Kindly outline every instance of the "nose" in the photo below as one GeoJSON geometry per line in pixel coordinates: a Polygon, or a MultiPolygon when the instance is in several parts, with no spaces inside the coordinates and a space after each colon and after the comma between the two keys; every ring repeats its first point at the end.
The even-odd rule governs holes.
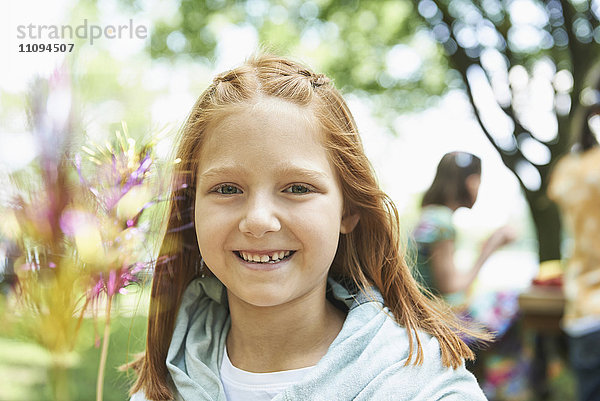
{"type": "Polygon", "coordinates": [[[275,232],[281,230],[281,224],[275,212],[275,207],[272,200],[270,200],[268,196],[254,196],[248,200],[246,211],[239,224],[239,230],[244,233],[259,238],[270,232],[275,232]]]}

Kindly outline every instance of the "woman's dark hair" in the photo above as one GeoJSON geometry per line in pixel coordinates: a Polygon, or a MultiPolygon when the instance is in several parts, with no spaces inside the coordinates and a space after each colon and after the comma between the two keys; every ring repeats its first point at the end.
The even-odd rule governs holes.
{"type": "Polygon", "coordinates": [[[473,201],[472,196],[467,187],[467,178],[472,175],[481,175],[481,159],[475,155],[465,152],[452,152],[444,155],[438,165],[435,177],[431,185],[424,195],[422,202],[422,206],[433,205],[447,205],[456,203],[460,206],[471,207],[473,201]]]}

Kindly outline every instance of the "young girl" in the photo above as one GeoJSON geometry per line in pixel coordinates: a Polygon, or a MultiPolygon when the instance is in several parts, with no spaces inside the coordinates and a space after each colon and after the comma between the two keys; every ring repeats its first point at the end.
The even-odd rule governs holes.
{"type": "Polygon", "coordinates": [[[453,317],[422,294],[400,252],[398,213],[390,200],[379,188],[360,141],[356,125],[344,100],[327,78],[287,59],[262,54],[215,78],[213,84],[199,97],[183,129],[175,178],[180,188],[173,193],[168,225],[153,279],[146,352],[134,365],[140,376],[132,388],[133,400],[485,400],[473,376],[465,370],[463,361],[474,355],[458,336],[462,328],[453,317]]]}

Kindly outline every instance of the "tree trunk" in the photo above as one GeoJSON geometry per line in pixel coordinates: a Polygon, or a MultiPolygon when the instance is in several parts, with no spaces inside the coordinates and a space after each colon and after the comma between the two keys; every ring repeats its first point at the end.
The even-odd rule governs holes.
{"type": "Polygon", "coordinates": [[[559,260],[561,257],[560,247],[561,241],[561,224],[559,211],[556,205],[547,198],[545,191],[524,191],[535,227],[538,241],[538,247],[539,261],[542,262],[550,260],[559,260]]]}

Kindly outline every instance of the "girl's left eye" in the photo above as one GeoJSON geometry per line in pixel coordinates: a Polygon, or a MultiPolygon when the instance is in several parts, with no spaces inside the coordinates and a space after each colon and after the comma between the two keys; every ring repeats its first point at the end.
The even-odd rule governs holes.
{"type": "Polygon", "coordinates": [[[303,194],[307,193],[312,192],[310,188],[304,185],[298,184],[293,184],[284,190],[284,192],[292,193],[297,194],[303,194]]]}

